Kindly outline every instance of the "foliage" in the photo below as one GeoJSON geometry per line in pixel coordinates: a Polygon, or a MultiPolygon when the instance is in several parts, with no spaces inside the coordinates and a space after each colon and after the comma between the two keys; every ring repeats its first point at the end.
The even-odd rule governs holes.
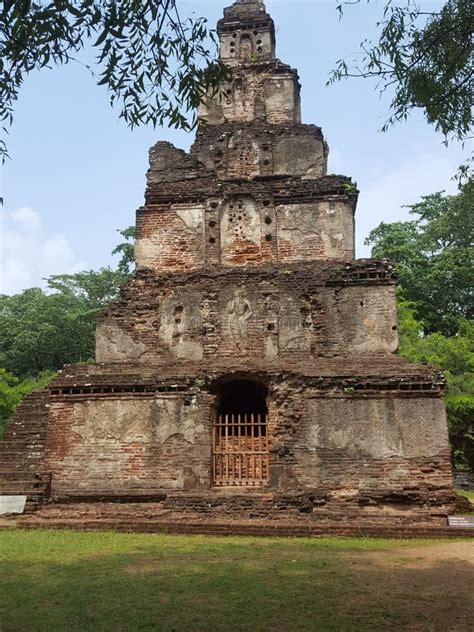
{"type": "Polygon", "coordinates": [[[130,227],[120,232],[127,241],[115,248],[114,253],[123,253],[117,270],[102,268],[98,271],[89,270],[73,274],[54,275],[47,279],[48,292],[37,288],[30,288],[19,294],[10,296],[0,294],[0,368],[0,403],[0,437],[6,424],[22,397],[34,390],[44,387],[65,363],[90,362],[94,359],[96,317],[118,294],[120,286],[129,278],[133,259],[133,245],[127,242],[134,237],[134,228],[130,227]]]}
{"type": "Polygon", "coordinates": [[[439,332],[450,336],[457,332],[460,319],[472,319],[474,315],[474,304],[472,286],[474,275],[474,255],[472,247],[474,240],[474,180],[470,178],[457,195],[448,196],[438,193],[422,197],[422,201],[409,206],[411,214],[418,216],[415,220],[388,224],[383,222],[371,232],[365,242],[372,245],[372,257],[389,259],[395,262],[399,283],[403,297],[412,302],[417,320],[423,321],[425,333],[439,332]]]}
{"type": "Polygon", "coordinates": [[[126,278],[121,272],[114,271],[109,268],[103,268],[98,271],[88,271],[70,275],[57,275],[48,278],[48,288],[54,292],[46,292],[38,288],[31,288],[19,294],[10,296],[0,295],[0,365],[21,378],[34,376],[45,370],[57,371],[66,363],[90,361],[94,357],[96,316],[118,293],[119,288],[126,278]]]}
{"type": "Polygon", "coordinates": [[[61,294],[83,300],[92,309],[99,310],[103,308],[117,296],[118,288],[127,280],[128,275],[118,270],[114,270],[109,267],[102,268],[98,271],[91,270],[70,274],[56,275],[50,276],[47,280],[49,288],[61,294]]]}
{"type": "Polygon", "coordinates": [[[48,384],[55,375],[53,371],[43,371],[31,379],[27,379],[20,381],[17,377],[0,367],[0,437],[1,437],[8,421],[23,397],[35,390],[43,388],[48,384]]]}
{"type": "Polygon", "coordinates": [[[112,255],[120,254],[121,258],[117,266],[117,270],[127,276],[132,274],[135,266],[134,245],[135,235],[136,231],[135,226],[130,226],[126,228],[118,231],[122,236],[126,240],[117,245],[112,251],[112,255]]]}
{"type": "MultiPolygon", "coordinates": [[[[198,17],[182,20],[175,0],[4,0],[0,16],[0,119],[3,123],[3,132],[7,133],[13,119],[13,107],[26,76],[34,71],[78,61],[89,69],[99,85],[107,86],[112,104],[120,103],[120,116],[131,127],[141,124],[158,125],[164,123],[187,130],[195,122],[188,123],[187,112],[197,107],[204,91],[214,89],[227,72],[216,60],[212,33],[207,28],[205,19],[198,17]],[[88,45],[95,53],[94,69],[76,56],[88,45]]],[[[6,155],[6,140],[0,140],[0,155],[6,155]]]]}
{"type": "Polygon", "coordinates": [[[440,333],[434,333],[422,337],[423,323],[416,320],[414,311],[408,301],[400,299],[398,308],[399,354],[411,361],[432,364],[443,370],[447,384],[445,399],[448,417],[448,426],[454,461],[457,467],[474,470],[474,321],[463,320],[459,324],[459,330],[456,336],[447,337],[440,333]]]}
{"type": "MultiPolygon", "coordinates": [[[[474,5],[471,0],[447,0],[440,9],[427,11],[414,0],[388,0],[385,5],[382,18],[377,24],[380,39],[375,43],[366,39],[361,44],[361,49],[356,58],[351,61],[340,59],[331,73],[328,84],[348,77],[375,78],[381,93],[388,90],[392,92],[391,113],[381,130],[385,131],[394,122],[405,120],[413,109],[421,109],[427,121],[446,136],[465,140],[471,132],[473,124],[472,96],[474,88],[474,48],[473,44],[474,18],[474,5]]],[[[357,4],[360,0],[341,2],[337,7],[341,15],[346,4],[357,4]]]]}

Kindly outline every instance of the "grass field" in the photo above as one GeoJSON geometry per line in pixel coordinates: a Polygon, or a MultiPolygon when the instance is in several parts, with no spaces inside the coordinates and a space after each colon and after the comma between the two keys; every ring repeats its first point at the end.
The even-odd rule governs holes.
{"type": "Polygon", "coordinates": [[[21,631],[91,630],[236,631],[282,631],[435,630],[472,631],[474,616],[472,593],[474,542],[462,540],[440,541],[405,541],[366,539],[303,539],[184,536],[8,530],[0,532],[0,632],[21,631]]]}
{"type": "Polygon", "coordinates": [[[467,497],[470,501],[474,502],[474,492],[470,491],[462,490],[456,490],[457,494],[463,496],[467,497]]]}

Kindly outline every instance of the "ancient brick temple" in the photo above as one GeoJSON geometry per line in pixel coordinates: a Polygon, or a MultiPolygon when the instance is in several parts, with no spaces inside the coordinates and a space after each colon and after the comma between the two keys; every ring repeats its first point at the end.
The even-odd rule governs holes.
{"type": "Polygon", "coordinates": [[[276,59],[274,23],[259,0],[242,0],[227,8],[218,24],[221,58],[233,70],[232,81],[201,105],[199,131],[189,154],[164,141],[151,148],[144,207],[137,209],[136,273],[98,321],[96,364],[67,366],[47,391],[27,397],[11,423],[3,443],[3,493],[23,493],[56,502],[113,501],[158,501],[171,510],[263,518],[283,514],[297,520],[359,519],[365,516],[420,520],[445,515],[452,503],[452,479],[441,375],[430,367],[411,364],[397,356],[397,331],[393,269],[387,261],[354,258],[354,215],[358,191],[349,177],[326,174],[328,148],[319,127],[301,123],[298,72],[276,59]]]}

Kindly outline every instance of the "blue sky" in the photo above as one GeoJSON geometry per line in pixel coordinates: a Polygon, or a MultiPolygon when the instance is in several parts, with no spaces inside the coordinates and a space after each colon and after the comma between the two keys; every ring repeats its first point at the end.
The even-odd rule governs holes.
{"type": "MultiPolygon", "coordinates": [[[[3,167],[2,185],[5,202],[2,210],[1,239],[2,243],[1,290],[9,294],[41,283],[44,276],[112,265],[116,262],[110,253],[119,240],[117,230],[133,223],[135,211],[143,202],[149,147],[158,140],[167,140],[187,150],[193,139],[191,135],[177,130],[142,128],[131,132],[110,107],[106,90],[96,86],[88,71],[78,64],[71,64],[63,68],[43,71],[28,76],[15,109],[15,121],[8,141],[11,158],[3,167]]],[[[350,80],[325,88],[328,75],[336,60],[356,52],[362,39],[375,36],[375,24],[382,14],[383,2],[347,6],[342,22],[338,18],[335,0],[267,0],[266,5],[277,26],[277,56],[298,69],[302,86],[302,122],[320,125],[330,146],[329,173],[341,173],[352,176],[361,191],[356,217],[357,256],[369,256],[369,249],[362,243],[368,232],[380,222],[406,219],[408,214],[403,205],[417,201],[422,195],[439,190],[455,192],[456,188],[451,178],[467,151],[455,145],[444,148],[443,138],[425,123],[420,113],[413,115],[407,123],[399,124],[383,134],[378,132],[388,113],[388,98],[380,100],[373,84],[366,80],[350,80]]],[[[179,0],[182,14],[202,14],[214,24],[230,1],[194,2],[179,0]]],[[[440,3],[424,2],[423,7],[436,8],[440,3]]]]}

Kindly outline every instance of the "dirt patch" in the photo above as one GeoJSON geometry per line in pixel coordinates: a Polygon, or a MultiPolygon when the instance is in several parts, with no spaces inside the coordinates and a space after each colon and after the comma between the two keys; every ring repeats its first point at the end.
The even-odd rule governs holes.
{"type": "Polygon", "coordinates": [[[412,632],[424,631],[431,632],[474,632],[474,541],[455,541],[455,542],[430,544],[417,547],[398,546],[385,550],[367,552],[361,555],[348,554],[347,558],[353,563],[354,576],[364,581],[363,596],[359,594],[358,603],[359,607],[364,601],[368,610],[384,608],[386,615],[383,627],[384,631],[406,630],[412,632]]]}
{"type": "Polygon", "coordinates": [[[406,567],[415,568],[429,568],[440,562],[452,563],[460,561],[472,564],[474,573],[474,541],[457,541],[453,542],[431,544],[413,548],[404,546],[379,551],[367,552],[364,556],[367,561],[384,566],[390,566],[400,564],[406,567]]]}

